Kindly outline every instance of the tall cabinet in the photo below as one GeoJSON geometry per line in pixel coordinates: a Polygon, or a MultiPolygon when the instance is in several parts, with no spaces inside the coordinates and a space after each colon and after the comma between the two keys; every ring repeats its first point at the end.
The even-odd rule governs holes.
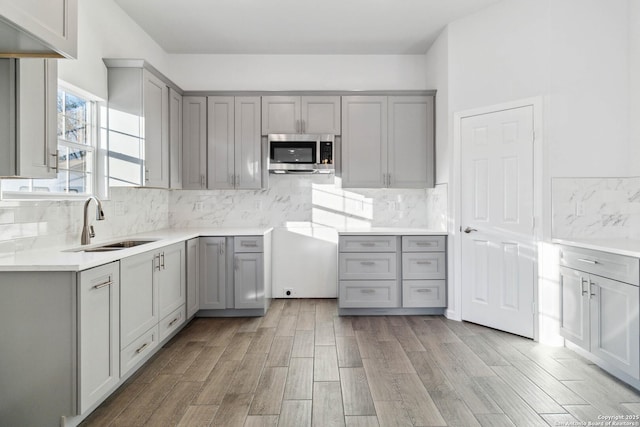
{"type": "Polygon", "coordinates": [[[243,189],[258,189],[262,187],[262,160],[260,126],[261,121],[260,97],[226,97],[210,96],[207,100],[207,131],[208,163],[209,167],[208,188],[213,189],[224,189],[228,188],[243,189]]]}
{"type": "Polygon", "coordinates": [[[434,186],[434,101],[432,96],[343,96],[342,104],[342,186],[348,188],[425,188],[434,186]]]}

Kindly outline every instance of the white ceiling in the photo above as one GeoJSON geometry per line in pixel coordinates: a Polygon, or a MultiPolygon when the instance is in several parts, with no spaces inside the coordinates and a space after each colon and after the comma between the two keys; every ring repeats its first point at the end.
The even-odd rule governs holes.
{"type": "Polygon", "coordinates": [[[448,23],[484,8],[500,0],[115,0],[157,43],[170,53],[235,54],[424,54],[437,36],[448,23]]]}

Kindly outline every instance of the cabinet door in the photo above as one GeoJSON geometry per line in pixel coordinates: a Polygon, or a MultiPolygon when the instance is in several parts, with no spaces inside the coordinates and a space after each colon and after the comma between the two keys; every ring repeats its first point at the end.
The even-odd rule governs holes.
{"type": "Polygon", "coordinates": [[[640,330],[638,308],[639,310],[639,288],[631,285],[597,276],[591,276],[591,352],[598,357],[606,361],[635,378],[639,378],[640,350],[639,336],[640,330]]]}
{"type": "Polygon", "coordinates": [[[186,241],[186,287],[187,290],[186,299],[187,320],[188,319],[195,315],[199,308],[199,239],[197,238],[186,241]]]}
{"type": "Polygon", "coordinates": [[[199,292],[200,304],[200,309],[226,309],[226,303],[226,246],[224,237],[206,237],[200,239],[200,288],[199,292]]]}
{"type": "Polygon", "coordinates": [[[235,104],[235,187],[238,189],[258,189],[262,188],[261,159],[260,110],[260,97],[235,97],[235,104]]]}
{"type": "Polygon", "coordinates": [[[112,389],[119,382],[119,356],[120,352],[119,341],[119,280],[120,274],[118,261],[106,265],[83,271],[79,275],[79,319],[78,323],[79,373],[79,413],[85,413],[91,405],[95,403],[112,389]]]}
{"type": "Polygon", "coordinates": [[[347,96],[342,98],[342,187],[347,188],[378,188],[387,186],[387,98],[375,96],[347,96]]]}
{"type": "Polygon", "coordinates": [[[212,96],[207,98],[207,138],[209,171],[208,176],[208,189],[223,189],[234,188],[235,176],[234,146],[235,140],[235,131],[234,120],[235,108],[234,97],[212,96]]]}
{"type": "Polygon", "coordinates": [[[587,275],[576,270],[560,267],[560,285],[561,307],[560,335],[572,342],[588,350],[590,346],[589,329],[589,279],[587,275]]]}
{"type": "Polygon", "coordinates": [[[168,119],[168,88],[165,83],[144,69],[143,76],[143,90],[144,100],[143,100],[145,139],[145,186],[167,188],[169,184],[169,166],[168,119]]]}
{"type": "Polygon", "coordinates": [[[157,274],[158,278],[159,310],[159,316],[161,320],[186,303],[186,292],[185,251],[185,245],[183,241],[163,248],[160,253],[160,270],[157,274]]]}
{"type": "Polygon", "coordinates": [[[206,153],[207,135],[207,109],[205,97],[183,97],[183,189],[199,189],[206,188],[206,175],[207,157],[206,153]]]}
{"type": "Polygon", "coordinates": [[[77,0],[33,0],[29,1],[0,1],[0,14],[5,20],[13,23],[11,30],[8,29],[9,25],[4,23],[0,23],[0,29],[5,39],[2,44],[6,52],[43,53],[50,54],[54,52],[68,58],[77,58],[77,19],[78,9],[77,0]],[[17,27],[21,30],[13,30],[17,27]]]}
{"type": "Polygon", "coordinates": [[[169,88],[169,133],[170,159],[170,172],[169,176],[170,184],[170,188],[175,189],[182,189],[182,154],[183,150],[182,143],[182,117],[183,111],[182,100],[182,96],[172,88],[169,88]]]}
{"type": "Polygon", "coordinates": [[[17,61],[17,89],[16,93],[18,106],[16,116],[17,129],[15,135],[16,141],[17,175],[22,177],[39,178],[57,178],[57,61],[38,58],[24,58],[17,61]]]}
{"type": "Polygon", "coordinates": [[[158,293],[155,275],[160,267],[160,261],[157,253],[149,252],[121,259],[121,297],[120,312],[121,348],[122,350],[159,322],[158,310],[158,293]]]}
{"type": "Polygon", "coordinates": [[[302,133],[317,134],[327,134],[340,135],[341,131],[340,106],[340,96],[305,96],[301,98],[301,107],[302,133]]]}
{"type": "Polygon", "coordinates": [[[278,133],[283,133],[290,134],[301,133],[301,98],[298,96],[266,96],[262,98],[262,135],[278,133]]]}
{"type": "Polygon", "coordinates": [[[433,97],[429,96],[401,96],[388,98],[388,129],[389,133],[388,148],[388,186],[399,188],[419,188],[434,187],[434,129],[433,120],[434,116],[433,97]]]}
{"type": "Polygon", "coordinates": [[[235,298],[234,300],[236,309],[263,308],[265,303],[264,298],[265,298],[263,274],[263,253],[236,253],[234,256],[234,290],[235,298]]]}

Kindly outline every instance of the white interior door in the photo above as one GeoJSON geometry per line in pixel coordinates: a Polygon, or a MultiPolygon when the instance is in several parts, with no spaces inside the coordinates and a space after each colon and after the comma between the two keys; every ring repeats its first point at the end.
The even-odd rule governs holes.
{"type": "Polygon", "coordinates": [[[534,333],[534,289],[536,254],[534,242],[533,197],[533,105],[462,118],[461,124],[461,175],[462,275],[462,319],[531,338],[534,333]]]}

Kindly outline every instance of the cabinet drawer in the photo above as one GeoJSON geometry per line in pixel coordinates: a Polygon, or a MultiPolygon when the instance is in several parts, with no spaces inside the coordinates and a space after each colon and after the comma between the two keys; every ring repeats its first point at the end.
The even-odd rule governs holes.
{"type": "Polygon", "coordinates": [[[402,278],[406,280],[415,279],[446,279],[445,253],[441,252],[410,252],[402,254],[402,278]]]}
{"type": "Polygon", "coordinates": [[[637,286],[640,284],[640,261],[636,258],[604,252],[567,246],[562,246],[560,253],[560,264],[567,267],[620,281],[637,286]]]}
{"type": "Polygon", "coordinates": [[[385,280],[383,281],[340,281],[340,285],[339,306],[345,308],[370,308],[393,307],[399,307],[400,293],[400,289],[397,280],[385,280]]]}
{"type": "Polygon", "coordinates": [[[402,236],[402,252],[445,252],[445,236],[402,236]]]}
{"type": "Polygon", "coordinates": [[[402,283],[402,307],[446,307],[446,280],[404,280],[402,283]]]}
{"type": "Polygon", "coordinates": [[[185,305],[183,305],[177,309],[164,318],[159,322],[159,341],[162,341],[170,335],[181,326],[184,324],[185,318],[185,305]]]}
{"type": "Polygon", "coordinates": [[[156,325],[122,350],[120,356],[120,371],[121,377],[125,375],[153,350],[159,344],[158,326],[156,325]]]}
{"type": "Polygon", "coordinates": [[[349,280],[372,280],[397,279],[397,255],[394,253],[341,253],[339,256],[339,275],[340,279],[349,280]]]}
{"type": "Polygon", "coordinates": [[[341,236],[339,239],[339,252],[395,252],[397,249],[397,236],[341,236]]]}
{"type": "Polygon", "coordinates": [[[238,236],[234,238],[234,252],[263,252],[263,236],[238,236]]]}

